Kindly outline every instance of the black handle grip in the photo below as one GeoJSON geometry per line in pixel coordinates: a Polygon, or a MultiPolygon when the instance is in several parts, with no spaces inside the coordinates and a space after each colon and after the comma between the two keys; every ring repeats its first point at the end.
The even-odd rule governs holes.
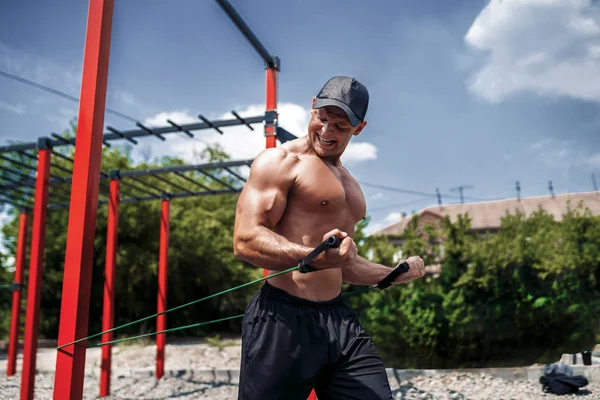
{"type": "Polygon", "coordinates": [[[383,290],[384,289],[390,286],[391,286],[392,283],[400,274],[408,272],[410,268],[407,262],[402,262],[389,274],[381,281],[378,283],[376,287],[383,290]]]}
{"type": "Polygon", "coordinates": [[[300,273],[306,273],[319,270],[307,264],[311,261],[320,253],[328,248],[336,248],[340,246],[341,240],[335,236],[331,236],[323,242],[318,246],[307,256],[298,264],[300,273]]]}
{"type": "Polygon", "coordinates": [[[341,244],[341,240],[336,236],[332,236],[328,238],[324,243],[327,247],[334,248],[338,248],[341,244]]]}

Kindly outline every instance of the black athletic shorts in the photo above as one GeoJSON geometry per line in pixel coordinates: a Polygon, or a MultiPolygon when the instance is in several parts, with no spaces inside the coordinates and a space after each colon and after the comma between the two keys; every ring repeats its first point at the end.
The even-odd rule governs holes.
{"type": "Polygon", "coordinates": [[[306,400],[313,387],[319,400],[337,399],[378,400],[392,400],[392,396],[385,368],[370,337],[365,333],[356,315],[342,300],[341,295],[331,301],[317,302],[296,297],[265,282],[253,296],[247,307],[243,318],[242,339],[242,349],[238,400],[306,400]]]}

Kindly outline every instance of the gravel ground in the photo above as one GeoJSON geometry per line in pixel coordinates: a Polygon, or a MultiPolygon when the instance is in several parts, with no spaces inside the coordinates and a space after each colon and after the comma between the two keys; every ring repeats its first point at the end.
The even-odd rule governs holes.
{"type": "MultiPolygon", "coordinates": [[[[236,371],[239,367],[239,341],[220,349],[203,342],[181,345],[166,345],[166,375],[159,382],[154,379],[155,350],[154,345],[117,347],[113,348],[113,372],[111,396],[104,399],[144,399],[148,400],[169,399],[194,399],[235,400],[237,396],[237,377],[235,373],[231,376],[226,374],[214,375],[213,369],[236,371]]],[[[395,399],[511,399],[520,400],[562,398],[600,399],[600,385],[591,384],[580,390],[579,394],[559,397],[551,394],[543,394],[540,383],[533,381],[508,380],[482,374],[453,372],[432,376],[418,376],[398,382],[394,379],[390,379],[395,399]]],[[[54,380],[53,371],[56,351],[47,349],[39,349],[37,367],[43,372],[37,373],[35,399],[45,400],[51,399],[54,380]]],[[[84,383],[84,399],[98,399],[100,349],[90,349],[86,359],[86,377],[84,383]]],[[[8,378],[4,373],[0,375],[0,399],[19,399],[20,374],[8,378]]],[[[0,360],[0,370],[5,371],[6,360],[0,360]]]]}

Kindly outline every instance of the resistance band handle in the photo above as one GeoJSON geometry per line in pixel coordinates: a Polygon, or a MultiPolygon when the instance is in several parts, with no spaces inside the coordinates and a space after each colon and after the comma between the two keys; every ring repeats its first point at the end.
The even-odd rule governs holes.
{"type": "Polygon", "coordinates": [[[301,260],[298,265],[300,273],[306,273],[319,270],[307,264],[311,261],[320,253],[328,248],[336,248],[340,246],[341,242],[339,238],[335,236],[330,236],[327,240],[323,242],[312,251],[305,258],[301,260]]]}
{"type": "Polygon", "coordinates": [[[376,287],[382,290],[388,288],[392,283],[400,274],[408,272],[410,268],[407,262],[402,262],[391,272],[381,281],[378,283],[376,287]]]}

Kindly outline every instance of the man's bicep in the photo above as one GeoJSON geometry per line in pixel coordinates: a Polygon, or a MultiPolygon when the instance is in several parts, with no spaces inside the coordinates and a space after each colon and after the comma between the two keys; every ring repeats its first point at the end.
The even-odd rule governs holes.
{"type": "Polygon", "coordinates": [[[291,167],[287,161],[287,157],[283,157],[277,154],[270,154],[266,157],[258,158],[253,165],[248,180],[238,200],[238,216],[244,223],[245,227],[253,227],[259,224],[271,229],[278,223],[284,212],[287,204],[287,196],[294,180],[291,167]]]}

